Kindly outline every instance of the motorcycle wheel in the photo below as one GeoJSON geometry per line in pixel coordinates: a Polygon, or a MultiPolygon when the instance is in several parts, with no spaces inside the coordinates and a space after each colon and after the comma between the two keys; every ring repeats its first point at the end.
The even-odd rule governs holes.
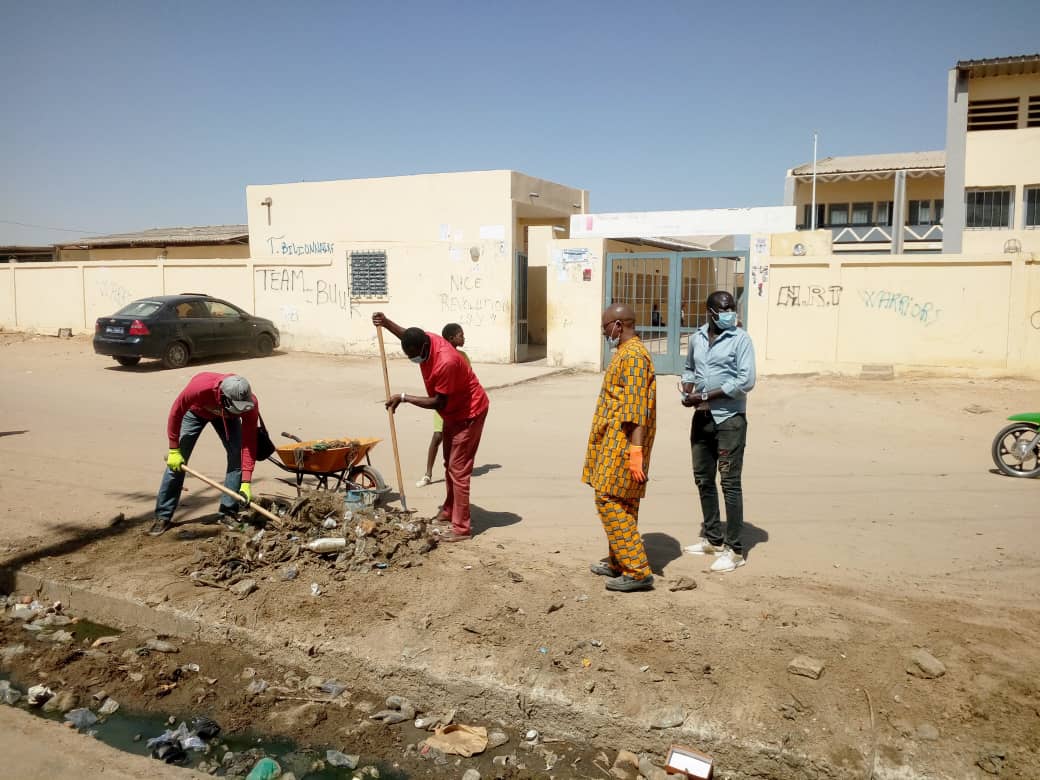
{"type": "Polygon", "coordinates": [[[1016,445],[1023,436],[1034,437],[1039,426],[1031,423],[1017,422],[1004,428],[996,435],[992,445],[992,456],[995,464],[1002,473],[1012,477],[1027,478],[1040,476],[1040,442],[1035,443],[1029,451],[1024,453],[1016,450],[1016,445]]]}

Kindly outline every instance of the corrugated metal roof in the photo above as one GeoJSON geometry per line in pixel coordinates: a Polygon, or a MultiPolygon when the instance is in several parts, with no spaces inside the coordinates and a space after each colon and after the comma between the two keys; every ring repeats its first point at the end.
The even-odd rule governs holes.
{"type": "Polygon", "coordinates": [[[73,242],[59,244],[62,248],[87,247],[115,247],[222,244],[240,244],[248,242],[248,225],[219,225],[187,227],[156,228],[138,232],[87,237],[73,242]]]}
{"type": "MultiPolygon", "coordinates": [[[[818,175],[845,173],[932,169],[945,169],[945,150],[915,152],[848,156],[823,158],[817,161],[816,170],[818,175]]],[[[812,175],[814,165],[810,162],[792,169],[792,174],[797,176],[812,175]]]]}
{"type": "Polygon", "coordinates": [[[972,78],[995,76],[1032,74],[1040,73],[1040,53],[1035,54],[1008,56],[1004,57],[959,61],[956,66],[957,70],[967,71],[972,78]]]}

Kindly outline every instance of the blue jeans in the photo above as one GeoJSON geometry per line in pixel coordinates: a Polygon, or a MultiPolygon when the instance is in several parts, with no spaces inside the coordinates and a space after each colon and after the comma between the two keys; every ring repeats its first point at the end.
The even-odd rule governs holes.
{"type": "MultiPolygon", "coordinates": [[[[188,411],[183,418],[179,435],[179,448],[187,463],[197,441],[209,421],[217,433],[227,453],[227,469],[224,484],[227,488],[237,493],[241,485],[242,472],[241,467],[241,420],[235,417],[206,421],[188,411]]],[[[174,472],[167,467],[164,472],[157,499],[155,513],[157,519],[170,521],[178,506],[185,476],[183,471],[174,472]]],[[[220,513],[232,515],[237,514],[239,504],[234,499],[222,494],[220,505],[220,513]]]]}

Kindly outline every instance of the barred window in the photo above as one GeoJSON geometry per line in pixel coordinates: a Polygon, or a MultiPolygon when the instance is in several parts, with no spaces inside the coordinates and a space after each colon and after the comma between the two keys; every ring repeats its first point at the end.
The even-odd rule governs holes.
{"type": "Polygon", "coordinates": [[[367,299],[384,299],[388,297],[387,267],[387,256],[385,251],[357,251],[349,253],[350,294],[352,300],[367,299]]]}
{"type": "Polygon", "coordinates": [[[1026,126],[1031,128],[1036,127],[1040,127],[1040,95],[1035,95],[1028,98],[1026,124],[1026,126]]]}
{"type": "Polygon", "coordinates": [[[979,100],[970,100],[968,108],[968,131],[976,131],[1014,129],[1018,128],[1019,98],[1006,98],[979,100]]]}
{"type": "Polygon", "coordinates": [[[1025,188],[1025,227],[1030,228],[1035,228],[1040,227],[1040,186],[1033,186],[1025,188]]]}
{"type": "Polygon", "coordinates": [[[1012,220],[1014,188],[993,188],[993,189],[966,190],[966,216],[965,227],[970,228],[1010,228],[1012,220]]]}

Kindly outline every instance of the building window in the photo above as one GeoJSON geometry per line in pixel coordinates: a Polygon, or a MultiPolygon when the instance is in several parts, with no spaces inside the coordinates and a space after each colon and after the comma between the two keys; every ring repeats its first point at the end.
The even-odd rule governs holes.
{"type": "Polygon", "coordinates": [[[849,224],[849,204],[831,204],[829,207],[829,215],[828,224],[831,226],[844,226],[849,224]]]}
{"type": "Polygon", "coordinates": [[[931,224],[931,200],[910,200],[908,206],[908,211],[907,224],[914,226],[931,224]]]}
{"type": "Polygon", "coordinates": [[[388,295],[387,270],[387,257],[385,251],[361,251],[349,253],[350,287],[351,300],[366,299],[385,299],[388,295]]]}
{"type": "Polygon", "coordinates": [[[853,203],[852,208],[851,223],[856,226],[868,226],[872,224],[873,204],[869,202],[853,203]]]}
{"type": "Polygon", "coordinates": [[[1036,127],[1040,127],[1040,95],[1036,95],[1028,97],[1028,105],[1026,126],[1031,128],[1036,127]]]}
{"type": "MultiPolygon", "coordinates": [[[[803,229],[811,229],[812,225],[812,208],[811,204],[804,204],[803,209],[803,229]]],[[[817,228],[823,227],[825,222],[825,204],[817,203],[816,208],[817,213],[816,224],[817,228]]]]}
{"type": "Polygon", "coordinates": [[[889,201],[876,202],[876,224],[879,226],[891,226],[892,222],[892,202],[889,201]]]}
{"type": "Polygon", "coordinates": [[[974,100],[969,102],[968,111],[968,131],[1014,129],[1018,127],[1019,100],[1017,97],[982,100],[974,100]]]}
{"type": "Polygon", "coordinates": [[[999,188],[997,189],[982,189],[966,191],[966,214],[965,227],[970,228],[1010,228],[1012,219],[1014,188],[999,188]]]}
{"type": "Polygon", "coordinates": [[[1040,228],[1040,186],[1030,186],[1025,189],[1025,227],[1030,228],[1040,228]]]}

